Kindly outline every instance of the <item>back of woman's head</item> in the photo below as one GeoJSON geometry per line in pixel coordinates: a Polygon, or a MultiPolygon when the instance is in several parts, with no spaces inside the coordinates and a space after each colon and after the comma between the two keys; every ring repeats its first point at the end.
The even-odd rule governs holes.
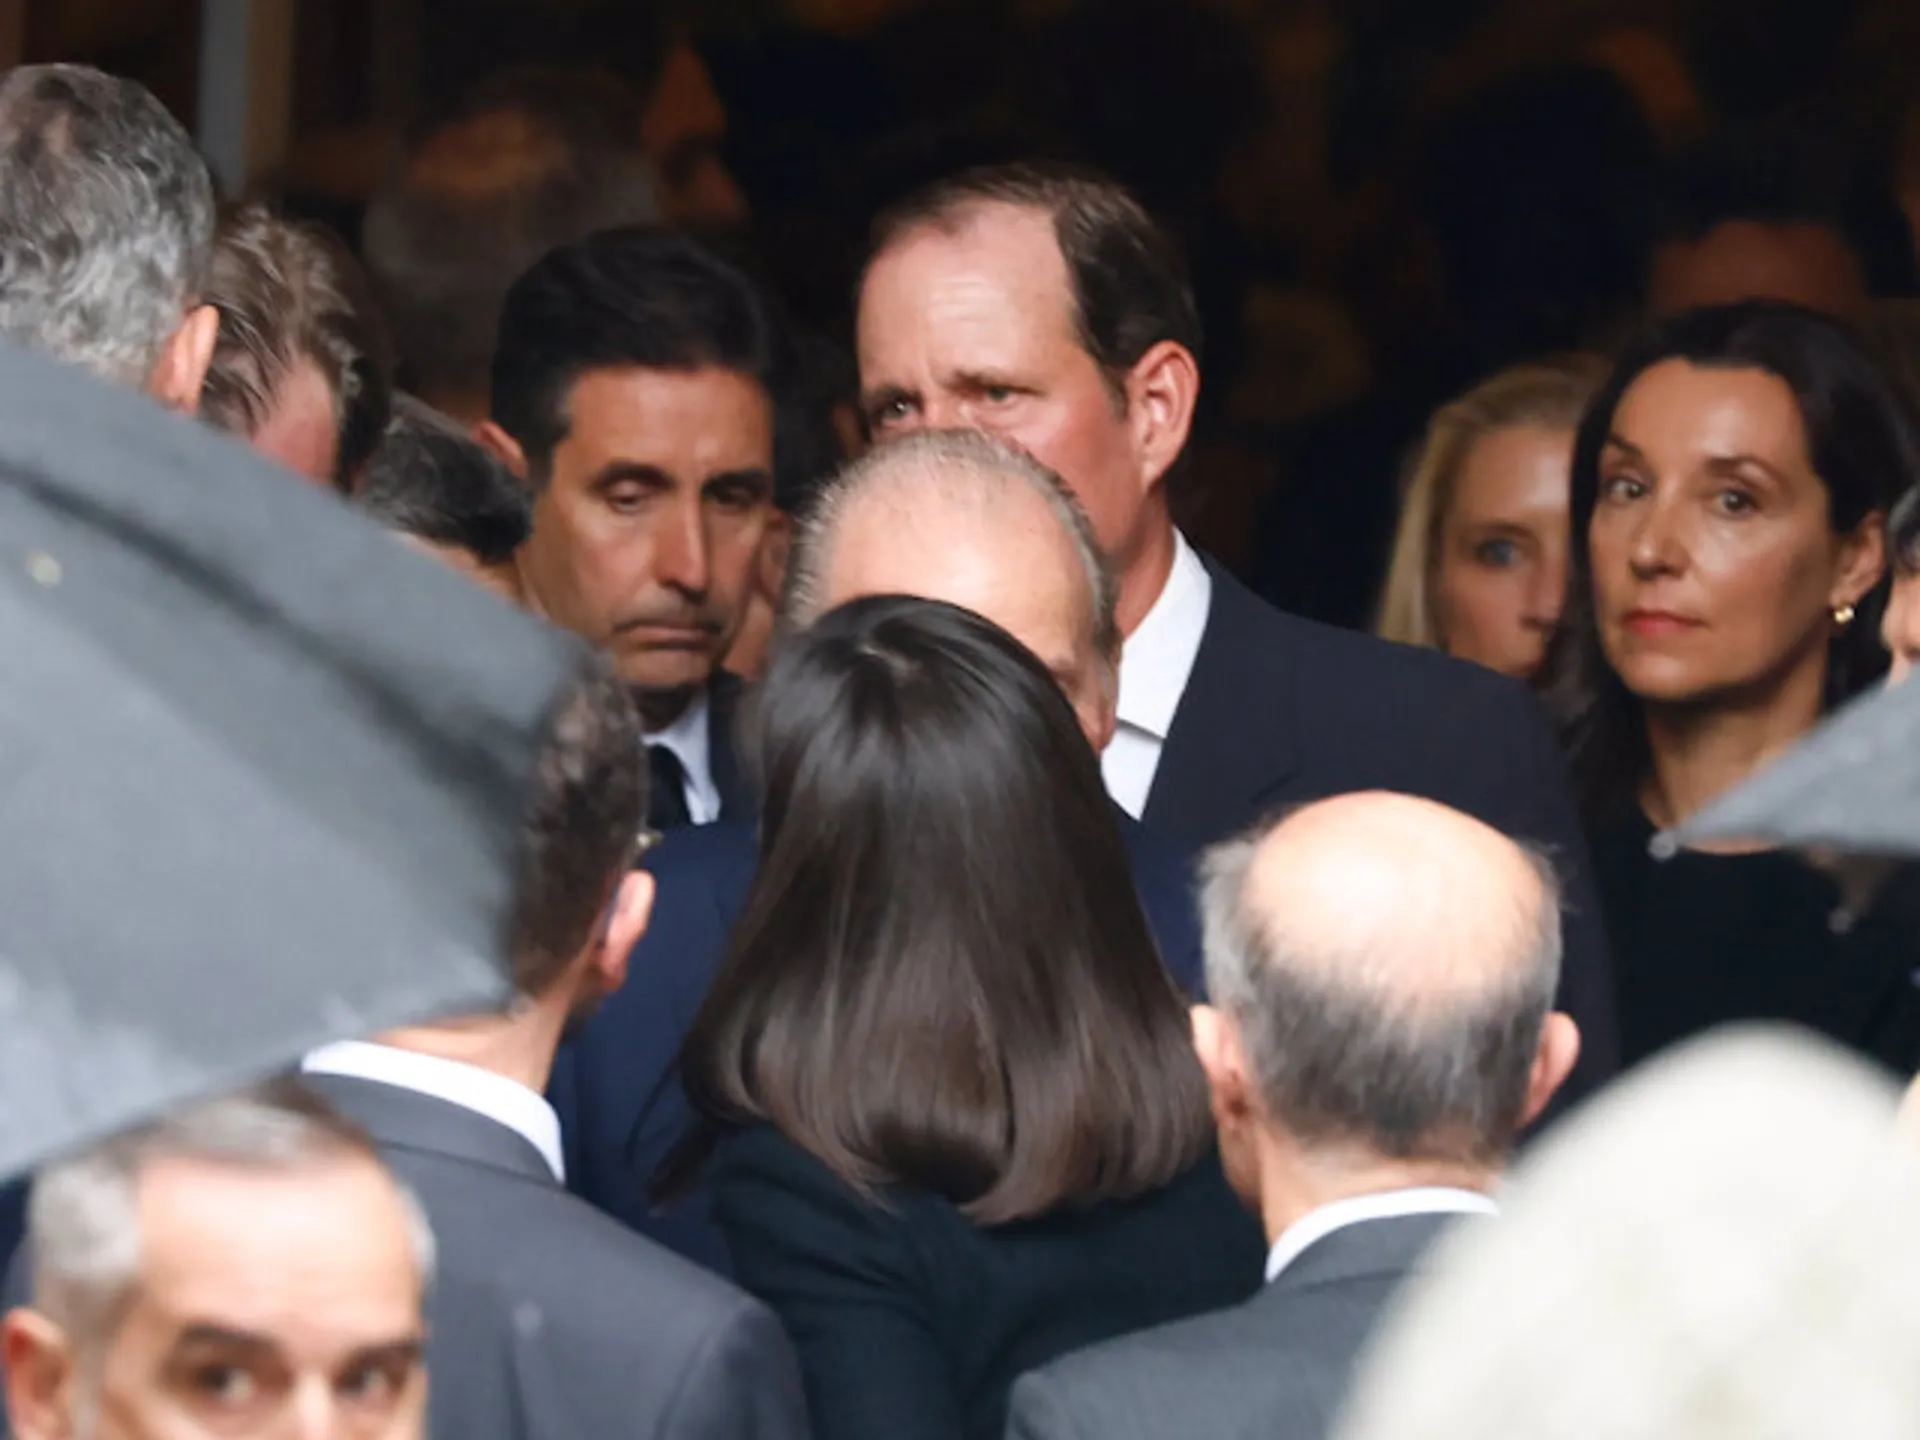
{"type": "Polygon", "coordinates": [[[1572,432],[1607,370],[1602,359],[1582,352],[1533,360],[1496,372],[1433,413],[1406,485],[1376,628],[1381,638],[1435,648],[1445,648],[1435,596],[1443,532],[1462,469],[1477,442],[1497,432],[1521,426],[1572,432]]]}
{"type": "Polygon", "coordinates": [[[765,788],[759,875],[730,949],[686,1045],[685,1079],[697,1110],[726,1125],[768,1120],[860,1190],[897,1183],[947,1196],[984,1224],[1033,1216],[1062,1203],[1136,1194],[1168,1181],[1196,1159],[1210,1138],[1203,1081],[1188,1043],[1185,1009],[1147,930],[1098,765],[1057,682],[1014,640],[976,615],[935,602],[878,596],[833,610],[775,654],[746,733],[765,788]]]}
{"type": "MultiPolygon", "coordinates": [[[[1667,361],[1679,360],[1701,369],[1756,370],[1777,378],[1793,393],[1810,467],[1826,490],[1828,527],[1835,536],[1852,534],[1874,514],[1883,514],[1920,471],[1920,445],[1905,397],[1845,324],[1795,304],[1756,300],[1687,311],[1655,325],[1622,353],[1583,418],[1575,442],[1570,496],[1571,546],[1566,617],[1551,663],[1550,699],[1562,720],[1575,773],[1588,808],[1604,807],[1634,784],[1646,761],[1644,732],[1638,704],[1607,665],[1596,622],[1588,534],[1599,496],[1602,461],[1624,397],[1642,375],[1667,361]]],[[[1839,629],[1829,648],[1825,703],[1837,705],[1878,679],[1887,662],[1878,638],[1878,620],[1886,589],[1884,581],[1859,605],[1853,621],[1839,629]]]]}

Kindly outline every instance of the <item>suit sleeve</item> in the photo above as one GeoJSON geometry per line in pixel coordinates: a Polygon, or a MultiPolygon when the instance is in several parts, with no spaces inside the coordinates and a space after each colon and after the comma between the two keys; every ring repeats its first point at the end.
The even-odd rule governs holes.
{"type": "Polygon", "coordinates": [[[1006,1440],[1086,1440],[1064,1400],[1044,1372],[1032,1372],[1020,1378],[1012,1390],[1006,1440]]]}
{"type": "Polygon", "coordinates": [[[1599,1088],[1619,1070],[1619,1057],[1612,961],[1586,837],[1574,802],[1564,757],[1544,712],[1532,697],[1511,682],[1491,688],[1491,701],[1466,720],[1499,749],[1489,757],[1489,822],[1545,850],[1563,887],[1563,957],[1558,1006],[1573,1018],[1582,1034],[1580,1060],[1549,1114],[1599,1088]]]}
{"type": "Polygon", "coordinates": [[[965,1440],[962,1408],[949,1359],[937,1335],[929,1304],[930,1283],[917,1263],[906,1217],[868,1205],[822,1166],[770,1131],[740,1136],[716,1174],[714,1205],[734,1260],[736,1279],[778,1314],[796,1348],[816,1440],[866,1440],[878,1436],[914,1436],[918,1440],[965,1440]]]}
{"type": "Polygon", "coordinates": [[[660,1433],[663,1440],[805,1440],[809,1433],[805,1394],[792,1348],[776,1317],[762,1305],[744,1301],[710,1336],[691,1365],[660,1433]]]}

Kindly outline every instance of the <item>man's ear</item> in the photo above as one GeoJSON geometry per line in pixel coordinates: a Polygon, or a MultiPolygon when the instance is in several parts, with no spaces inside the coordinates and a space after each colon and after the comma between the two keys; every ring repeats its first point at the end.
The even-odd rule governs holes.
{"type": "Polygon", "coordinates": [[[770,512],[756,558],[755,584],[761,596],[771,608],[778,608],[783,592],[793,529],[791,516],[776,507],[770,512]]]}
{"type": "Polygon", "coordinates": [[[528,468],[525,454],[519,442],[494,421],[489,418],[474,425],[471,432],[476,440],[507,467],[524,484],[528,479],[528,468]]]}
{"type": "Polygon", "coordinates": [[[16,1440],[72,1440],[77,1370],[69,1341],[61,1328],[35,1310],[20,1307],[9,1312],[0,1323],[0,1366],[4,1367],[7,1409],[16,1440]]]}
{"type": "Polygon", "coordinates": [[[1549,1014],[1544,1024],[1528,1082],[1528,1091],[1521,1119],[1523,1129],[1538,1118],[1576,1064],[1581,1050],[1581,1037],[1577,1026],[1570,1016],[1557,1011],[1549,1014]]]}
{"type": "Polygon", "coordinates": [[[1248,1079],[1246,1057],[1238,1029],[1225,1013],[1210,1005],[1201,1004],[1191,1007],[1190,1014],[1195,1050],[1208,1081],[1216,1121],[1223,1128],[1245,1124],[1255,1116],[1254,1093],[1248,1079]]]}
{"type": "Polygon", "coordinates": [[[202,304],[188,311],[165,343],[147,381],[148,394],[169,408],[187,416],[197,415],[206,378],[218,340],[219,312],[214,306],[202,304]]]}
{"type": "Polygon", "coordinates": [[[1200,385],[1199,369],[1192,353],[1175,341],[1165,340],[1150,347],[1133,366],[1126,378],[1128,417],[1145,487],[1150,488],[1164,477],[1185,447],[1190,433],[1200,385]]]}
{"type": "Polygon", "coordinates": [[[655,896],[655,878],[645,870],[631,869],[625,873],[616,887],[597,935],[590,966],[597,979],[596,987],[601,995],[611,995],[624,984],[631,952],[646,930],[655,896]]]}

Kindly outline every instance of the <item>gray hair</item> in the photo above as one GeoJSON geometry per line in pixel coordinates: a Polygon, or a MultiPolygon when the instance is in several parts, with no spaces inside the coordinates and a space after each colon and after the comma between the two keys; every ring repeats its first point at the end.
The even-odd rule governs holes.
{"type": "MultiPolygon", "coordinates": [[[[82,1355],[97,1358],[110,1340],[137,1286],[141,1263],[139,1188],[143,1173],[157,1161],[186,1161],[261,1171],[297,1171],[353,1159],[380,1161],[368,1140],[296,1081],[280,1080],[240,1093],[190,1104],[45,1168],[36,1179],[29,1199],[27,1244],[32,1267],[34,1306],[62,1327],[82,1355]]],[[[398,1179],[394,1180],[407,1215],[422,1286],[432,1283],[436,1245],[423,1210],[398,1179]]]]}
{"type": "Polygon", "coordinates": [[[1008,484],[1025,485],[1043,501],[1065,532],[1081,565],[1089,595],[1095,652],[1110,666],[1117,666],[1122,640],[1117,618],[1119,587],[1115,572],[1099,547],[1090,519],[1076,496],[1058,474],[1027,453],[976,430],[933,430],[917,432],[877,447],[846,466],[827,482],[800,522],[791,546],[783,612],[787,625],[804,628],[822,613],[826,571],[841,521],[857,499],[877,489],[922,486],[944,500],[993,498],[1008,484]]]}
{"type": "Polygon", "coordinates": [[[1535,905],[1516,905],[1497,978],[1455,999],[1397,995],[1357,977],[1381,973],[1367,956],[1313,953],[1312,940],[1255,916],[1247,895],[1249,872],[1266,831],[1214,846],[1201,861],[1201,905],[1206,976],[1210,996],[1238,1025],[1264,1108],[1299,1142],[1309,1145],[1358,1142],[1387,1157],[1492,1163],[1503,1160],[1520,1125],[1535,1056],[1558,983],[1562,951],[1559,887],[1549,860],[1521,845],[1541,884],[1535,905]]]}
{"type": "Polygon", "coordinates": [[[202,282],[216,225],[211,177],[184,129],[143,86],[85,66],[20,66],[0,78],[0,334],[125,386],[143,385],[202,282]]]}

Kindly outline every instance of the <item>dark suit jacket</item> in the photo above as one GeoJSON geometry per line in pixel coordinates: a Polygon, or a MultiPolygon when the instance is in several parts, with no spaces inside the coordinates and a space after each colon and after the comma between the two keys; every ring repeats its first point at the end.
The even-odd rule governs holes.
{"type": "Polygon", "coordinates": [[[1560,1006],[1578,1022],[1583,1039],[1580,1062],[1562,1094],[1570,1100],[1595,1088],[1619,1068],[1611,966],[1587,847],[1556,738],[1537,702],[1512,680],[1430,650],[1402,646],[1293,617],[1268,606],[1211,562],[1212,601],[1202,643],[1162,752],[1143,817],[1150,828],[1194,852],[1287,807],[1349,791],[1383,789],[1434,799],[1547,850],[1562,880],[1566,908],[1560,1006]]]}
{"type": "MultiPolygon", "coordinates": [[[[658,893],[648,930],[632,954],[626,983],[562,1050],[549,1094],[563,1121],[571,1189],[599,1208],[707,1267],[729,1274],[728,1254],[712,1224],[703,1187],[661,1210],[648,1201],[647,1183],[687,1128],[690,1117],[675,1063],[682,1040],[697,1011],[750,889],[757,862],[754,840],[747,827],[723,823],[676,831],[644,862],[657,878],[658,893]]],[[[1202,990],[1199,939],[1187,865],[1169,847],[1116,810],[1133,863],[1137,892],[1174,978],[1192,994],[1202,990]]]]}
{"type": "Polygon", "coordinates": [[[1255,1220],[1234,1200],[1212,1155],[1161,1191],[1134,1200],[1059,1211],[1037,1220],[987,1228],[974,1225],[953,1205],[924,1192],[892,1190],[877,1205],[865,1201],[811,1156],[765,1125],[727,1138],[715,1166],[714,1203],[743,1284],[781,1315],[800,1355],[817,1440],[999,1440],[1009,1388],[1018,1375],[1071,1350],[1130,1331],[1239,1302],[1259,1285],[1265,1243],[1255,1220]]]}
{"type": "Polygon", "coordinates": [[[1187,1440],[1320,1440],[1329,1433],[1346,1393],[1353,1365],[1399,1286],[1416,1271],[1432,1240],[1457,1216],[1435,1214],[1365,1221],[1334,1231],[1307,1248],[1271,1283],[1243,1305],[1096,1346],[1022,1377],[1014,1389],[1006,1440],[1187,1440]]]}
{"type": "Polygon", "coordinates": [[[736,737],[736,721],[738,708],[745,682],[728,671],[715,671],[708,690],[709,768],[721,801],[720,821],[751,821],[757,813],[757,799],[740,765],[736,737]]]}
{"type": "Polygon", "coordinates": [[[437,1242],[437,1275],[430,1297],[431,1431],[436,1440],[577,1440],[583,1436],[708,1440],[802,1440],[806,1433],[804,1405],[791,1349],[769,1311],[732,1287],[618,1225],[563,1191],[532,1144],[502,1124],[449,1102],[376,1082],[313,1073],[303,1081],[369,1133],[427,1211],[437,1242]]]}

